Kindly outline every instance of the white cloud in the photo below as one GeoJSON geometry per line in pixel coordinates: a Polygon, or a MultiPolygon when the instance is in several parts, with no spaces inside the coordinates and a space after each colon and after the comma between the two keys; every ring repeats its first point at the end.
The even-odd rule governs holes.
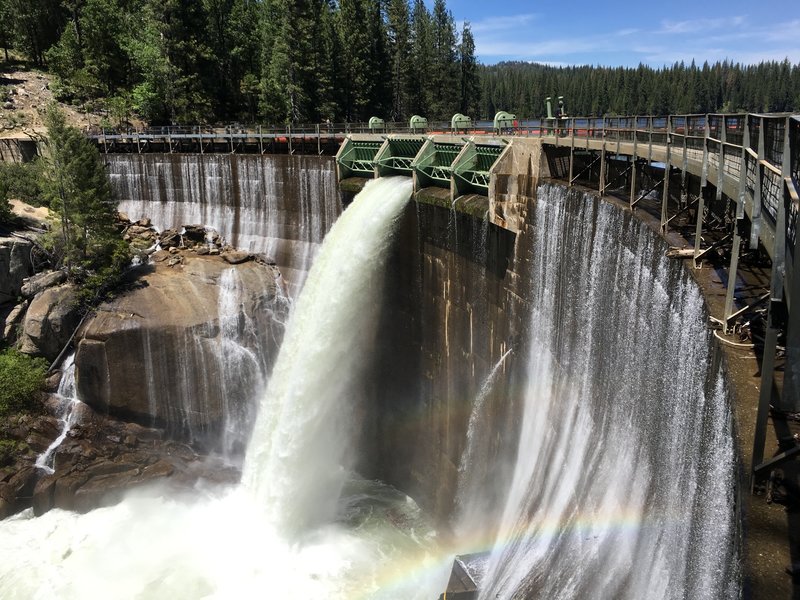
{"type": "Polygon", "coordinates": [[[514,15],[490,17],[471,23],[471,28],[474,34],[480,33],[503,32],[516,29],[529,24],[538,18],[538,14],[529,13],[514,15]]]}
{"type": "Polygon", "coordinates": [[[632,66],[642,62],[655,66],[669,65],[682,61],[689,64],[693,59],[698,64],[726,59],[747,64],[788,58],[792,63],[800,63],[800,19],[770,23],[743,15],[725,17],[662,21],[655,29],[646,30],[622,24],[618,30],[603,33],[585,23],[574,23],[570,28],[562,29],[547,26],[549,21],[544,15],[528,14],[490,17],[473,24],[477,55],[484,61],[511,59],[558,65],[601,64],[613,66],[623,64],[632,66]]]}
{"type": "Polygon", "coordinates": [[[726,28],[738,28],[745,24],[746,20],[745,16],[734,16],[708,19],[694,19],[679,21],[664,20],[661,24],[661,28],[654,33],[671,35],[678,34],[697,33],[726,28]]]}

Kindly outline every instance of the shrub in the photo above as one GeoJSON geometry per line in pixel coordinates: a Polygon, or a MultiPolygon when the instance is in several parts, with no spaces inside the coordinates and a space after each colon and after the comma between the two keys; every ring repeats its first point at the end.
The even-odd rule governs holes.
{"type": "Polygon", "coordinates": [[[0,439],[0,468],[1,468],[13,463],[15,456],[22,450],[22,444],[16,440],[0,439]]]}
{"type": "Polygon", "coordinates": [[[32,358],[13,349],[8,349],[0,352],[0,417],[4,417],[12,413],[30,410],[35,407],[36,396],[42,388],[47,367],[46,360],[39,358],[32,358]]]}
{"type": "Polygon", "coordinates": [[[6,163],[0,162],[0,202],[12,199],[17,199],[34,206],[42,206],[45,202],[43,197],[41,184],[42,170],[40,162],[36,160],[28,163],[6,163]]]}

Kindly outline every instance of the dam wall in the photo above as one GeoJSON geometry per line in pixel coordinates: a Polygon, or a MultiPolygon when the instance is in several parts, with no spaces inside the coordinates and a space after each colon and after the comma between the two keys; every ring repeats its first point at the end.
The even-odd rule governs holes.
{"type": "Polygon", "coordinates": [[[317,248],[342,209],[332,160],[308,156],[264,155],[128,154],[105,154],[113,191],[120,210],[134,220],[146,217],[160,230],[191,224],[201,224],[216,229],[232,247],[264,255],[276,263],[294,291],[301,286],[317,248]]]}
{"type": "MultiPolygon", "coordinates": [[[[387,266],[376,346],[368,364],[357,471],[365,477],[383,480],[410,495],[452,539],[474,538],[466,550],[490,552],[487,589],[502,596],[511,589],[558,598],[577,563],[589,565],[575,585],[587,596],[602,583],[613,597],[734,597],[739,584],[732,424],[722,368],[713,358],[702,294],[682,265],[665,257],[668,245],[634,216],[577,189],[542,183],[535,153],[528,153],[521,171],[513,167],[493,181],[497,204],[485,204],[491,219],[483,217],[474,201],[467,209],[420,194],[405,208],[387,266]],[[568,531],[582,531],[589,519],[593,536],[551,536],[552,522],[568,531]],[[537,558],[535,541],[544,536],[552,547],[549,557],[537,558]],[[615,525],[620,514],[638,524],[630,535],[615,525]],[[495,545],[495,539],[519,540],[506,548],[495,545]]],[[[110,156],[112,180],[129,217],[146,216],[162,227],[194,222],[216,227],[232,244],[255,250],[274,247],[277,266],[299,281],[340,204],[329,159],[277,157],[110,156]]]]}

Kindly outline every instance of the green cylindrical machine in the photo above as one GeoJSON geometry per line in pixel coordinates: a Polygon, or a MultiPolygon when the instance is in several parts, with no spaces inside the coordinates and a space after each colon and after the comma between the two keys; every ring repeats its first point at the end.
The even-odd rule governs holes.
{"type": "Polygon", "coordinates": [[[461,131],[465,131],[469,129],[472,125],[471,118],[460,113],[456,113],[451,120],[451,129],[456,132],[461,131]]]}
{"type": "Polygon", "coordinates": [[[494,129],[495,133],[500,133],[504,131],[513,129],[516,125],[516,115],[503,111],[496,112],[494,119],[494,129]]]}
{"type": "Polygon", "coordinates": [[[370,131],[381,131],[385,130],[385,121],[378,117],[373,116],[369,120],[369,127],[370,131]]]}
{"type": "Polygon", "coordinates": [[[420,132],[425,132],[428,126],[428,122],[426,118],[418,115],[413,115],[410,120],[409,125],[410,128],[413,133],[420,132]]]}

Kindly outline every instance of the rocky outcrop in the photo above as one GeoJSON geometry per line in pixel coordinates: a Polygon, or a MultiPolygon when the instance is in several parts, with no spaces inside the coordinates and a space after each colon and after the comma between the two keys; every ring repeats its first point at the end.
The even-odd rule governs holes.
{"type": "Polygon", "coordinates": [[[30,276],[33,272],[33,267],[31,259],[31,253],[33,246],[32,241],[16,237],[0,237],[0,304],[16,301],[20,294],[24,279],[30,276]]]}
{"type": "Polygon", "coordinates": [[[7,311],[2,311],[2,340],[8,344],[13,344],[16,340],[24,318],[29,301],[24,299],[22,302],[12,307],[7,311]]]}
{"type": "Polygon", "coordinates": [[[132,288],[113,301],[103,304],[79,332],[75,364],[78,396],[97,411],[167,428],[171,434],[195,441],[210,440],[223,425],[229,429],[230,419],[244,419],[254,404],[254,397],[261,389],[264,373],[270,368],[282,335],[282,325],[287,305],[276,282],[279,276],[275,268],[253,260],[233,266],[217,256],[202,256],[185,251],[175,254],[157,252],[149,273],[138,278],[132,288]]]}
{"type": "Polygon", "coordinates": [[[237,470],[199,455],[186,445],[166,439],[161,431],[102,417],[85,407],[79,424],[75,425],[54,454],[52,474],[35,466],[36,457],[45,451],[58,432],[60,424],[55,417],[40,415],[17,415],[0,424],[0,435],[14,451],[0,456],[0,520],[31,506],[38,515],[55,508],[84,512],[119,501],[123,494],[136,487],[159,481],[175,488],[190,488],[200,477],[223,483],[233,483],[240,477],[237,470]]]}
{"type": "Polygon", "coordinates": [[[20,346],[20,350],[24,353],[36,356],[42,356],[52,363],[69,340],[80,320],[78,308],[76,302],[76,287],[70,283],[50,288],[38,293],[31,302],[24,319],[20,346]]]}
{"type": "Polygon", "coordinates": [[[21,295],[26,298],[32,298],[46,289],[59,285],[65,282],[67,278],[66,272],[62,271],[46,271],[36,274],[26,279],[21,288],[21,295]]]}

